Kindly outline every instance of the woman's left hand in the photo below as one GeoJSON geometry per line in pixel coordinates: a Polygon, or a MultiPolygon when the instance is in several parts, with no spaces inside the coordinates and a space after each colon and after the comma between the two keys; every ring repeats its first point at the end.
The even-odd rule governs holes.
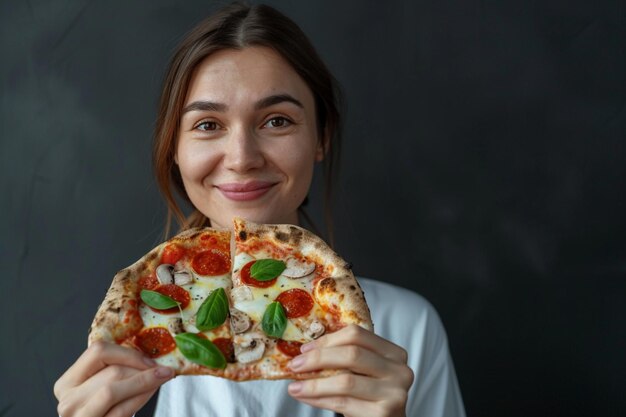
{"type": "Polygon", "coordinates": [[[414,376],[413,372],[407,365],[407,352],[402,348],[356,325],[351,325],[338,331],[324,336],[302,347],[302,354],[294,358],[290,363],[291,370],[303,372],[325,369],[337,369],[349,371],[328,377],[299,381],[291,383],[288,390],[290,395],[300,401],[319,408],[328,409],[342,414],[347,417],[356,416],[388,417],[405,416],[406,403],[408,398],[408,391],[413,382],[414,376]]]}

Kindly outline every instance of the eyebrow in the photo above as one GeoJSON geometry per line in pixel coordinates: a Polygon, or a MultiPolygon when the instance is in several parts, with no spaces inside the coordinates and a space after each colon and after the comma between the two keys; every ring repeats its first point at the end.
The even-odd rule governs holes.
{"type": "Polygon", "coordinates": [[[224,104],[215,102],[205,101],[194,101],[182,109],[182,114],[192,111],[209,111],[222,112],[226,111],[228,107],[224,104]]]}
{"type": "MultiPolygon", "coordinates": [[[[303,104],[298,100],[289,94],[280,94],[269,96],[258,101],[254,106],[255,110],[259,110],[265,108],[284,102],[289,102],[301,108],[304,108],[303,104]]],[[[228,110],[228,106],[222,103],[207,101],[194,101],[182,109],[182,114],[192,111],[207,111],[224,112],[228,110]]]]}
{"type": "Polygon", "coordinates": [[[293,104],[301,108],[304,108],[303,104],[298,100],[292,96],[288,94],[281,94],[277,95],[273,95],[262,99],[255,104],[255,109],[258,110],[278,104],[284,102],[288,102],[293,104]]]}

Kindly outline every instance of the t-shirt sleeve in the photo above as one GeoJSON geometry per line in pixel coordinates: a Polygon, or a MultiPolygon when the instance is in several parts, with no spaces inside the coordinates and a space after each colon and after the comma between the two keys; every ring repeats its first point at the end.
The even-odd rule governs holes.
{"type": "Polygon", "coordinates": [[[370,307],[374,323],[375,333],[403,347],[408,352],[408,364],[413,370],[415,378],[410,390],[406,411],[408,417],[466,417],[462,399],[448,345],[446,333],[438,314],[432,305],[420,295],[408,290],[375,281],[359,279],[365,291],[365,296],[370,307]]]}
{"type": "Polygon", "coordinates": [[[413,392],[407,405],[407,416],[456,417],[465,417],[465,412],[459,387],[448,345],[445,331],[435,310],[431,306],[428,312],[426,328],[423,334],[424,342],[420,355],[416,357],[415,352],[409,354],[409,361],[415,373],[415,380],[412,387],[413,392]]]}

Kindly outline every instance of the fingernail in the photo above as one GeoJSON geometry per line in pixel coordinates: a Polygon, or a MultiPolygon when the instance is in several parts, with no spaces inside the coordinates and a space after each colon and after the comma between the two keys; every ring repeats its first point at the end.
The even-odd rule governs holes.
{"type": "Polygon", "coordinates": [[[157,364],[153,359],[146,357],[143,358],[144,363],[150,367],[153,367],[157,365],[157,364]]]}
{"type": "Polygon", "coordinates": [[[289,367],[292,369],[296,369],[300,367],[300,366],[304,364],[305,358],[301,355],[296,357],[289,362],[289,367]]]}
{"type": "Polygon", "coordinates": [[[313,341],[307,343],[302,345],[300,349],[302,353],[304,353],[314,349],[315,347],[315,342],[313,341]]]}
{"type": "Polygon", "coordinates": [[[300,392],[302,389],[302,382],[294,382],[288,385],[288,392],[292,394],[296,394],[300,392]]]}
{"type": "Polygon", "coordinates": [[[172,376],[173,375],[173,371],[171,368],[167,367],[157,367],[155,371],[155,376],[159,378],[168,378],[172,376]]]}

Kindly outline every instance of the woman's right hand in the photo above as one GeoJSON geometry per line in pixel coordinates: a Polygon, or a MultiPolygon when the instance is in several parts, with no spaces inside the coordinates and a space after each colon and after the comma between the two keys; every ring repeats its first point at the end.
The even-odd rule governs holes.
{"type": "Polygon", "coordinates": [[[104,342],[96,342],[91,345],[79,358],[58,380],[54,386],[54,393],[59,403],[57,410],[61,417],[87,416],[92,417],[130,417],[146,403],[160,385],[174,377],[174,372],[171,368],[158,366],[155,362],[135,350],[104,342]]]}

